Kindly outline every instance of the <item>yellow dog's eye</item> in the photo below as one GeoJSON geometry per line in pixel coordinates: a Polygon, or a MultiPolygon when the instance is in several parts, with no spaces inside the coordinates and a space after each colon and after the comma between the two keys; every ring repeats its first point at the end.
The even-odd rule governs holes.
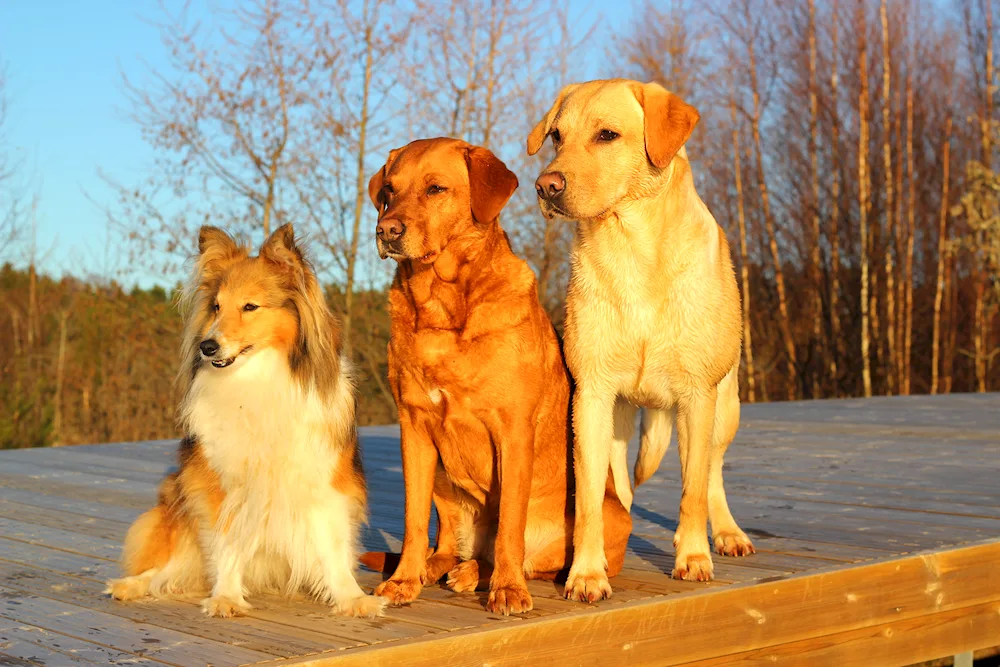
{"type": "Polygon", "coordinates": [[[557,144],[561,142],[561,137],[560,133],[557,129],[553,129],[550,133],[554,144],[557,144]]]}
{"type": "Polygon", "coordinates": [[[243,307],[243,311],[247,312],[251,312],[257,310],[259,306],[255,304],[251,303],[246,303],[243,307]]]}
{"type": "Polygon", "coordinates": [[[598,141],[603,142],[610,142],[615,140],[621,136],[617,133],[610,130],[605,129],[601,130],[598,136],[598,141]]]}

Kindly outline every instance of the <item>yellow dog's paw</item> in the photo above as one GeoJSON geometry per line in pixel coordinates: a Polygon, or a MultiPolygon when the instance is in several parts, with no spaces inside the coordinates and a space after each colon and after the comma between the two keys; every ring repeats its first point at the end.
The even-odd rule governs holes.
{"type": "Polygon", "coordinates": [[[684,555],[678,554],[672,574],[673,578],[689,581],[698,581],[702,582],[711,581],[714,575],[714,569],[710,553],[694,553],[696,554],[684,555]]]}
{"type": "Polygon", "coordinates": [[[612,597],[612,590],[606,571],[577,574],[571,573],[567,581],[565,592],[565,597],[570,600],[591,603],[612,597]]]}
{"type": "Polygon", "coordinates": [[[725,531],[714,535],[713,541],[716,551],[721,555],[738,557],[745,556],[755,553],[755,549],[751,541],[743,531],[725,531]]]}
{"type": "Polygon", "coordinates": [[[201,604],[202,611],[207,615],[213,617],[228,618],[245,614],[250,611],[251,607],[245,600],[233,600],[229,598],[221,596],[215,596],[203,600],[201,604]]]}

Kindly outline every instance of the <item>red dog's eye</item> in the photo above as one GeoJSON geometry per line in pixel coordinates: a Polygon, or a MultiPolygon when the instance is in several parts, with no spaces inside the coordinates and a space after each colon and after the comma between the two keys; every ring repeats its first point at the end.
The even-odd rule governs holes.
{"type": "Polygon", "coordinates": [[[446,191],[446,188],[438,185],[432,185],[427,188],[426,195],[434,195],[439,194],[446,191]]]}

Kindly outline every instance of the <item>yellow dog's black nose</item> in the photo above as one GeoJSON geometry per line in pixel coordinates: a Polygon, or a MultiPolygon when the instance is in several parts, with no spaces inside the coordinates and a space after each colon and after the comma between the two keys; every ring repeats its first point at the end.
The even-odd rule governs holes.
{"type": "Polygon", "coordinates": [[[539,176],[535,183],[536,192],[540,198],[547,200],[555,199],[564,192],[566,185],[565,178],[561,172],[548,172],[539,176]]]}

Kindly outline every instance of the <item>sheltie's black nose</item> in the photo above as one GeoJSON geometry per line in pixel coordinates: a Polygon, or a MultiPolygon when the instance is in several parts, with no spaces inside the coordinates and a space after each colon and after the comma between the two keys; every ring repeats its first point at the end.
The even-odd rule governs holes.
{"type": "Polygon", "coordinates": [[[208,339],[201,342],[199,347],[202,353],[205,357],[212,357],[217,353],[220,347],[218,343],[213,339],[208,339]]]}

